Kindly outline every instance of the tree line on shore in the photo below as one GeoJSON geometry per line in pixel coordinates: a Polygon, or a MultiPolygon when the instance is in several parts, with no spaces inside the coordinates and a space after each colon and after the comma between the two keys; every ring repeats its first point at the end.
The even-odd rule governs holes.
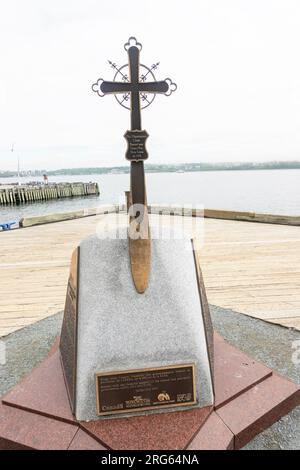
{"type": "MultiPolygon", "coordinates": [[[[300,169],[300,161],[272,161],[270,162],[243,162],[235,163],[231,162],[225,163],[192,163],[170,164],[145,164],[145,172],[186,172],[209,171],[236,171],[259,170],[293,169],[300,169]]],[[[103,167],[70,168],[53,170],[44,170],[22,171],[20,176],[42,176],[46,174],[50,176],[65,175],[114,174],[129,173],[130,169],[129,165],[125,166],[103,167]]],[[[0,177],[17,177],[17,171],[0,171],[0,177]]]]}

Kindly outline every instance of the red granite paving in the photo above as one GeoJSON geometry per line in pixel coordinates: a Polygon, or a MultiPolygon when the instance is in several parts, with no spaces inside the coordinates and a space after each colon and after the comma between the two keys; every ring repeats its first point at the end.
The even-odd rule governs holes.
{"type": "Polygon", "coordinates": [[[221,408],[217,410],[217,413],[235,435],[235,448],[240,448],[247,444],[253,437],[261,432],[290,411],[296,406],[300,404],[300,390],[298,386],[292,382],[278,375],[274,374],[264,381],[258,384],[221,408]]]}
{"type": "Polygon", "coordinates": [[[155,414],[126,418],[87,422],[80,422],[81,426],[110,448],[122,450],[128,449],[133,450],[142,449],[146,450],[150,449],[154,449],[158,450],[163,449],[184,449],[197,432],[212,411],[212,407],[206,407],[201,409],[155,414]]]}
{"type": "Polygon", "coordinates": [[[76,434],[69,447],[68,450],[108,450],[103,446],[96,440],[90,436],[85,432],[81,429],[79,429],[76,434]]]}
{"type": "Polygon", "coordinates": [[[271,369],[256,361],[225,341],[220,335],[215,334],[214,348],[215,362],[214,374],[215,386],[215,407],[216,409],[222,406],[250,388],[254,385],[264,380],[272,375],[271,369]]]}
{"type": "Polygon", "coordinates": [[[0,410],[0,449],[6,448],[67,449],[98,449],[109,448],[122,450],[129,449],[219,449],[239,448],[288,412],[300,402],[300,392],[298,387],[290,381],[275,374],[268,368],[250,358],[223,340],[219,335],[215,335],[215,370],[216,412],[211,407],[125,418],[118,418],[77,423],[71,413],[56,343],[49,356],[22,381],[4,397],[0,410]]]}
{"type": "Polygon", "coordinates": [[[2,402],[13,406],[32,411],[67,422],[73,423],[74,419],[70,407],[64,380],[58,349],[50,355],[15,387],[3,397],[2,402]]]}
{"type": "Polygon", "coordinates": [[[215,411],[209,417],[200,430],[191,442],[187,448],[189,450],[228,450],[234,448],[234,435],[220,418],[215,411]]]}
{"type": "Polygon", "coordinates": [[[29,412],[13,407],[0,404],[0,448],[4,449],[9,448],[23,449],[22,448],[42,450],[66,450],[71,443],[79,427],[74,425],[29,412]]]}

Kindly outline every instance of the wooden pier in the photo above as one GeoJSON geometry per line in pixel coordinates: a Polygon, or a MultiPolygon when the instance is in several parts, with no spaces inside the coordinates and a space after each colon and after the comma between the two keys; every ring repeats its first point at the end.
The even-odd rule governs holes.
{"type": "MultiPolygon", "coordinates": [[[[186,223],[185,230],[189,236],[195,235],[203,240],[200,249],[202,268],[209,302],[214,305],[226,308],[264,320],[300,330],[300,230],[299,226],[206,218],[202,218],[200,227],[192,228],[196,218],[175,216],[171,218],[150,213],[150,221],[152,226],[162,223],[181,227],[182,223],[186,223]]],[[[46,225],[27,226],[27,228],[0,232],[1,245],[0,258],[0,337],[63,310],[68,279],[71,254],[81,239],[92,234],[99,233],[108,225],[120,224],[126,226],[128,217],[125,212],[116,213],[114,206],[105,208],[102,212],[91,210],[86,212],[87,217],[77,218],[81,214],[75,214],[75,219],[52,223],[47,218],[46,225]]]]}
{"type": "Polygon", "coordinates": [[[4,186],[0,185],[0,205],[30,203],[28,202],[43,201],[71,197],[81,197],[93,195],[99,195],[99,190],[98,183],[92,183],[76,182],[74,183],[57,183],[34,185],[10,185],[4,186]]]}

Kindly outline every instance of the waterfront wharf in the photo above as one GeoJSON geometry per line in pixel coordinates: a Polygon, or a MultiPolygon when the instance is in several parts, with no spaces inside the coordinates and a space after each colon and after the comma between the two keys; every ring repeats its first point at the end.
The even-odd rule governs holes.
{"type": "Polygon", "coordinates": [[[0,205],[30,203],[28,202],[45,201],[52,199],[56,199],[72,197],[81,197],[93,195],[99,195],[99,188],[97,183],[89,182],[75,182],[73,183],[59,183],[39,184],[31,185],[33,184],[16,185],[18,184],[10,185],[0,185],[0,205]]]}

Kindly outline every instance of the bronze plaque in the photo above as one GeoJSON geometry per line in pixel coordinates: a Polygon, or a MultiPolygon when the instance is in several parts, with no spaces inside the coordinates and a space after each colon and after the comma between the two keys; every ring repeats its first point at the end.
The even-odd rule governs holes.
{"type": "Polygon", "coordinates": [[[75,412],[75,397],[76,393],[75,389],[76,377],[76,360],[77,338],[77,316],[78,294],[79,254],[79,247],[73,251],[72,255],[69,278],[68,282],[64,313],[64,317],[62,326],[60,342],[60,352],[64,375],[72,411],[75,412]]]}
{"type": "Polygon", "coordinates": [[[96,391],[97,409],[98,415],[105,415],[119,413],[126,413],[161,408],[191,405],[196,403],[194,364],[182,364],[156,368],[124,371],[125,372],[109,372],[96,374],[96,391]]]}
{"type": "Polygon", "coordinates": [[[128,130],[124,136],[126,138],[128,146],[126,154],[126,159],[132,161],[136,161],[145,160],[148,158],[148,154],[145,145],[148,134],[146,130],[128,130]]]}

